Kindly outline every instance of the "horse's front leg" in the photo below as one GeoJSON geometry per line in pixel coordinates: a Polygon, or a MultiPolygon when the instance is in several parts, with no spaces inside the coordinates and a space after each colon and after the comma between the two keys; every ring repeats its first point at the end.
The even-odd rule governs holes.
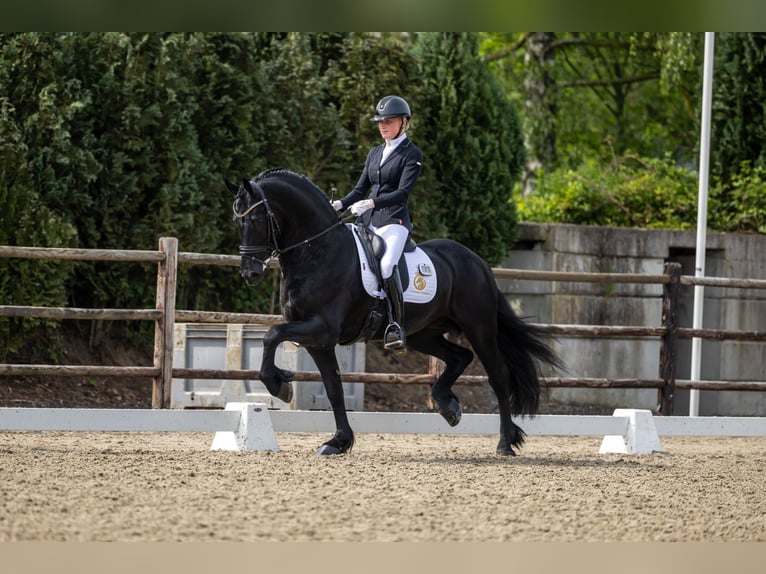
{"type": "MultiPolygon", "coordinates": [[[[303,345],[327,344],[329,330],[322,319],[318,317],[304,321],[298,321],[272,326],[266,333],[263,340],[263,356],[260,371],[260,378],[271,395],[289,403],[292,399],[292,387],[289,383],[294,379],[294,373],[276,366],[275,359],[277,348],[283,341],[291,341],[303,345]]],[[[335,341],[331,341],[333,347],[335,341]]]]}
{"type": "Polygon", "coordinates": [[[307,350],[321,373],[326,393],[332,409],[336,425],[336,433],[331,439],[323,444],[317,452],[317,455],[331,455],[342,454],[351,450],[354,443],[354,434],[348,420],[341,377],[334,347],[328,348],[308,347],[307,350]]]}

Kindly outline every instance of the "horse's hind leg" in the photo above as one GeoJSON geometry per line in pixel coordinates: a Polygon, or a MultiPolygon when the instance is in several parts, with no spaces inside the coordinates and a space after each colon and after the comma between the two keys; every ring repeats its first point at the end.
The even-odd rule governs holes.
{"type": "Polygon", "coordinates": [[[456,380],[464,371],[473,359],[473,354],[469,349],[453,343],[445,338],[441,331],[422,331],[408,337],[409,346],[418,351],[441,359],[445,364],[445,368],[431,389],[431,395],[436,403],[440,413],[451,426],[455,426],[461,421],[462,411],[459,400],[452,390],[452,386],[456,380]]]}
{"type": "Polygon", "coordinates": [[[512,421],[511,414],[510,388],[511,374],[497,344],[497,336],[491,329],[468,327],[464,333],[483,365],[487,374],[489,383],[497,398],[500,421],[500,438],[497,447],[497,454],[515,456],[516,454],[513,447],[521,447],[524,441],[525,434],[521,428],[512,421]]]}

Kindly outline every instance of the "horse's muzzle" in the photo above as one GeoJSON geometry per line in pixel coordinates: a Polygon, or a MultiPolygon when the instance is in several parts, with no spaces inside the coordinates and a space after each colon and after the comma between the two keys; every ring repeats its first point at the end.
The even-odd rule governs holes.
{"type": "Polygon", "coordinates": [[[261,262],[252,258],[247,258],[243,257],[240,269],[241,276],[246,283],[251,286],[257,285],[261,280],[263,278],[265,267],[261,262]]]}
{"type": "Polygon", "coordinates": [[[262,274],[255,273],[250,271],[242,270],[241,275],[244,280],[248,285],[252,286],[256,286],[260,282],[262,278],[262,274]]]}

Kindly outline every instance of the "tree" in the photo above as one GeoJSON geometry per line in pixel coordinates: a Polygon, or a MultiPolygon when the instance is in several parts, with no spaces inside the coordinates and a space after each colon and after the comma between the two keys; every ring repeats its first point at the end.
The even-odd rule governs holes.
{"type": "MultiPolygon", "coordinates": [[[[0,98],[0,206],[0,245],[32,245],[56,247],[66,247],[74,244],[76,230],[56,216],[42,201],[35,189],[32,171],[27,160],[27,150],[18,127],[15,111],[6,98],[0,98]]],[[[66,303],[66,284],[72,274],[72,263],[56,261],[40,261],[0,258],[0,301],[8,305],[61,306],[66,303]]],[[[0,322],[0,359],[4,360],[11,353],[15,351],[24,340],[26,334],[40,322],[36,320],[1,317],[0,322]]]]}
{"type": "MultiPolygon", "coordinates": [[[[229,173],[253,174],[263,148],[265,129],[252,129],[267,124],[259,114],[270,107],[258,93],[264,91],[257,35],[154,34],[113,34],[30,34],[4,35],[0,44],[2,90],[24,122],[19,126],[32,181],[43,202],[77,230],[78,246],[94,248],[155,249],[160,235],[178,236],[184,251],[229,252],[238,240],[230,220],[230,200],[222,179],[229,173]]],[[[79,263],[68,293],[69,302],[92,307],[115,306],[142,307],[153,304],[154,269],[150,266],[79,263]]],[[[233,271],[227,282],[219,270],[215,284],[201,290],[189,269],[180,269],[178,306],[227,306],[234,299],[252,305],[263,293],[245,289],[233,271]]]]}
{"type": "Polygon", "coordinates": [[[525,104],[524,108],[525,136],[525,145],[527,152],[527,157],[522,184],[522,194],[526,195],[532,191],[532,181],[538,171],[544,166],[556,166],[557,160],[555,119],[556,121],[556,90],[552,89],[555,82],[550,71],[554,61],[551,47],[555,39],[555,34],[543,32],[530,33],[526,40],[526,50],[525,59],[527,71],[524,83],[525,104]]]}
{"type": "MultiPolygon", "coordinates": [[[[367,150],[380,139],[371,115],[378,98],[394,92],[406,96],[413,109],[411,137],[426,150],[426,166],[411,203],[417,239],[451,235],[493,261],[500,259],[513,239],[515,215],[511,194],[524,157],[516,111],[478,57],[476,34],[114,33],[4,33],[0,34],[1,188],[4,209],[0,232],[0,242],[113,249],[155,249],[160,236],[176,236],[183,251],[235,253],[239,238],[231,219],[231,197],[222,180],[249,177],[267,168],[284,167],[307,174],[326,192],[334,185],[344,194],[356,182],[367,150]]],[[[9,269],[0,280],[4,300],[16,301],[19,285],[37,285],[35,302],[95,308],[106,307],[141,308],[153,305],[156,278],[154,265],[84,262],[50,269],[23,264],[9,269]],[[55,281],[40,287],[44,272],[55,281]]],[[[178,308],[275,312],[277,273],[270,276],[272,288],[250,289],[234,271],[183,264],[179,270],[178,308]]],[[[97,322],[92,342],[109,329],[109,322],[97,322]]]]}
{"type": "Polygon", "coordinates": [[[524,160],[524,149],[520,126],[514,105],[506,98],[478,55],[478,36],[473,33],[435,33],[421,35],[416,47],[421,63],[422,90],[418,99],[421,117],[417,134],[425,155],[424,170],[428,178],[430,205],[443,205],[442,217],[450,236],[470,247],[491,263],[496,263],[505,255],[515,236],[515,206],[511,199],[512,190],[518,179],[524,160]]]}
{"type": "Polygon", "coordinates": [[[560,166],[573,168],[590,158],[603,157],[604,145],[607,141],[611,152],[621,154],[627,151],[644,155],[662,156],[670,149],[679,160],[687,161],[694,156],[697,141],[689,127],[698,121],[694,103],[697,99],[689,99],[698,78],[694,72],[694,55],[701,36],[684,33],[558,33],[523,33],[517,34],[487,35],[482,44],[484,59],[495,73],[503,77],[506,89],[525,102],[524,130],[530,157],[529,173],[537,169],[553,170],[560,166]]]}
{"type": "Polygon", "coordinates": [[[725,33],[716,35],[713,92],[713,109],[711,127],[711,172],[729,183],[740,170],[743,162],[755,167],[766,165],[766,111],[763,106],[766,99],[766,33],[725,33]]]}

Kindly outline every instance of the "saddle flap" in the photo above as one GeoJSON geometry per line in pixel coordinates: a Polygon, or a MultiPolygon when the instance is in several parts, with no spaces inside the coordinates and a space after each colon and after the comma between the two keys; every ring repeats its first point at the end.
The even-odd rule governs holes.
{"type": "Polygon", "coordinates": [[[385,241],[381,237],[376,234],[370,234],[373,253],[376,258],[381,259],[385,252],[387,247],[385,241]]]}
{"type": "Polygon", "coordinates": [[[353,228],[365,253],[369,267],[374,274],[379,280],[381,279],[379,258],[385,250],[385,243],[382,238],[370,231],[367,227],[360,225],[355,225],[353,228]]]}

